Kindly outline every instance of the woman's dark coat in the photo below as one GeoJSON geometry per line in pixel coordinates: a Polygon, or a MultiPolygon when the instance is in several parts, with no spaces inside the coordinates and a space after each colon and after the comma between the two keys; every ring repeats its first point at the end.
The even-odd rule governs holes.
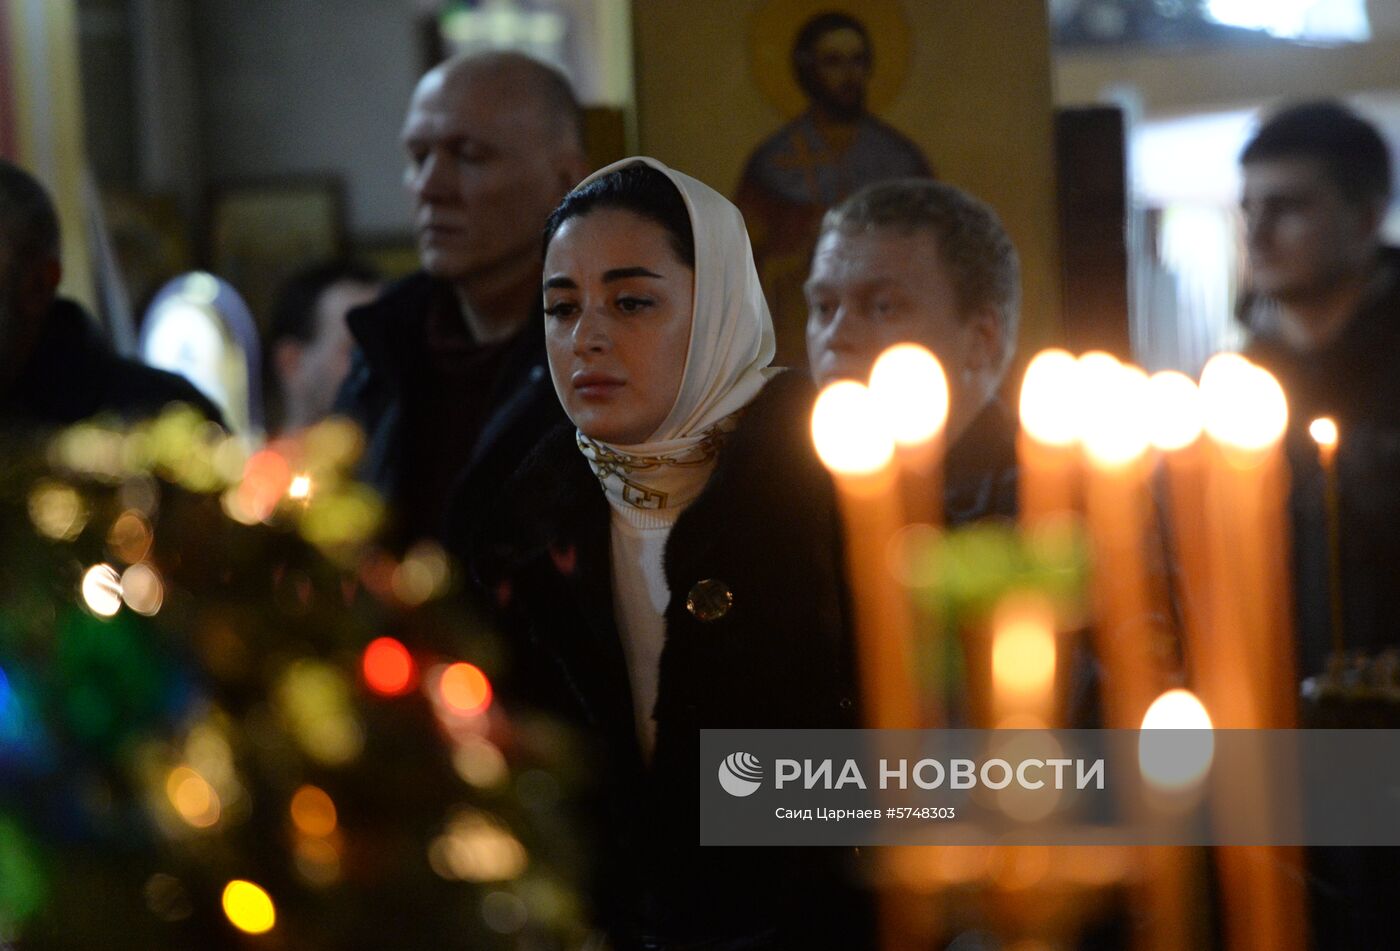
{"type": "Polygon", "coordinates": [[[514,682],[522,692],[573,719],[599,740],[599,764],[606,783],[601,912],[624,948],[639,935],[661,935],[660,947],[756,947],[860,948],[869,945],[865,904],[845,884],[849,850],[698,847],[700,728],[830,728],[858,726],[838,523],[832,485],[811,448],[807,422],[814,393],[804,375],[788,372],[773,379],[746,409],[703,493],[677,519],[664,552],[670,596],[656,705],[656,743],[651,766],[645,766],[636,735],[628,673],[613,610],[609,504],[568,427],[550,434],[516,475],[497,526],[478,549],[478,566],[525,642],[528,660],[514,682]],[[733,599],[720,617],[713,604],[722,587],[733,599]]]}

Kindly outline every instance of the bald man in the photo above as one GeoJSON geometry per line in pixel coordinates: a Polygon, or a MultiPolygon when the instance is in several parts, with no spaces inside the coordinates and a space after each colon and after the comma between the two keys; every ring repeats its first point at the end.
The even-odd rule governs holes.
{"type": "Polygon", "coordinates": [[[182,377],[118,356],[103,338],[95,321],[76,303],[57,295],[62,273],[59,222],[52,200],[38,180],[18,166],[0,159],[0,427],[28,431],[50,429],[98,415],[112,415],[129,421],[156,414],[169,403],[180,402],[193,406],[213,421],[221,418],[211,402],[182,377]]]}
{"type": "Polygon", "coordinates": [[[552,68],[517,53],[494,53],[449,60],[424,75],[412,96],[401,136],[407,157],[405,184],[415,204],[415,227],[422,270],[389,287],[377,301],[351,312],[348,321],[358,349],[337,406],[365,427],[369,440],[363,476],[389,499],[400,539],[442,538],[461,550],[499,486],[544,432],[563,418],[545,363],[541,308],[542,229],[549,212],[588,170],[582,139],[582,112],[566,80],[552,68]]]}

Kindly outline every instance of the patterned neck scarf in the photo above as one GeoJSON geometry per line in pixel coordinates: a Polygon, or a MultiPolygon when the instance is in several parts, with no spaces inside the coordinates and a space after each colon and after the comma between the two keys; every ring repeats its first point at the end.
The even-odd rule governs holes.
{"type": "Polygon", "coordinates": [[[700,494],[714,469],[725,437],[736,427],[742,411],[738,411],[714,424],[693,440],[674,440],[674,447],[659,443],[650,443],[642,447],[614,446],[593,440],[580,432],[576,435],[579,448],[588,461],[614,508],[661,511],[683,508],[700,494]]]}

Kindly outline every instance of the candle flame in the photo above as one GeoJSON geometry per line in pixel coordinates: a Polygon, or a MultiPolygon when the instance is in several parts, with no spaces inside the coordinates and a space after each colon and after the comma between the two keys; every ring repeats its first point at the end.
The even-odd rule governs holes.
{"type": "Polygon", "coordinates": [[[1309,426],[1309,434],[1319,446],[1325,449],[1334,449],[1339,441],[1339,433],[1337,424],[1332,418],[1323,416],[1314,419],[1309,426]]]}
{"type": "Polygon", "coordinates": [[[1043,444],[1068,447],[1078,440],[1079,365],[1071,353],[1060,349],[1048,349],[1037,354],[1028,365],[1023,381],[1020,399],[1020,413],[1022,428],[1032,439],[1043,444]]]}
{"type": "Polygon", "coordinates": [[[1286,396],[1274,376],[1236,353],[1213,356],[1202,371],[1200,390],[1204,412],[1204,429],[1211,438],[1225,446],[1250,451],[1263,450],[1280,440],[1287,426],[1288,413],[1286,396]]]}
{"type": "Polygon", "coordinates": [[[1147,406],[1149,438],[1153,446],[1164,452],[1178,451],[1189,446],[1197,440],[1203,431],[1203,412],[1200,391],[1195,381],[1178,371],[1161,371],[1151,376],[1148,381],[1147,406]]]}
{"type": "Polygon", "coordinates": [[[1045,698],[1053,688],[1056,664],[1055,622],[1053,608],[1045,599],[1035,596],[1010,598],[998,607],[992,623],[993,638],[992,657],[993,681],[998,692],[1035,700],[1045,698]]]}
{"type": "Polygon", "coordinates": [[[894,439],[900,446],[916,446],[927,442],[939,434],[946,424],[949,410],[949,390],[946,375],[937,357],[924,347],[911,343],[900,343],[885,350],[875,362],[870,377],[869,390],[880,410],[889,421],[894,439]]]}
{"type": "Polygon", "coordinates": [[[1208,713],[1199,699],[1188,690],[1177,688],[1165,692],[1152,703],[1144,716],[1139,743],[1139,765],[1144,778],[1153,786],[1163,791],[1178,792],[1189,790],[1200,782],[1209,770],[1214,752],[1213,725],[1208,713]],[[1185,734],[1176,731],[1202,731],[1198,734],[1185,734]],[[1165,734],[1153,735],[1153,731],[1172,731],[1165,734]]]}
{"type": "Polygon", "coordinates": [[[1081,358],[1081,391],[1083,418],[1082,438],[1085,451],[1091,462],[1101,468],[1120,468],[1140,459],[1148,448],[1148,433],[1141,423],[1147,411],[1148,378],[1145,372],[1136,366],[1123,364],[1108,355],[1090,353],[1081,358]]]}
{"type": "Polygon", "coordinates": [[[833,473],[850,476],[871,475],[886,467],[893,458],[895,446],[887,421],[878,412],[878,405],[867,386],[849,380],[834,382],[821,391],[812,410],[811,431],[816,450],[824,465],[833,473]]]}

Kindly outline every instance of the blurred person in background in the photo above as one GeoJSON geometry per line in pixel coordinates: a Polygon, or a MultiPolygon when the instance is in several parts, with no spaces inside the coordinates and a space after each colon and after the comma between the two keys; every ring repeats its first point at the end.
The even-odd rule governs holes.
{"type": "MultiPolygon", "coordinates": [[[[1392,191],[1390,148],[1374,126],[1338,102],[1320,101],[1287,106],[1268,117],[1241,153],[1250,288],[1240,310],[1251,336],[1244,353],[1279,377],[1289,404],[1290,514],[1299,677],[1318,677],[1342,698],[1364,696],[1364,684],[1387,672],[1389,661],[1364,667],[1400,644],[1400,439],[1400,251],[1382,244],[1381,229],[1392,191]],[[1333,486],[1330,490],[1308,427],[1321,415],[1332,416],[1339,430],[1333,486]],[[1327,498],[1334,492],[1335,522],[1329,527],[1327,498]],[[1344,645],[1345,658],[1334,653],[1335,643],[1344,645]]],[[[1400,852],[1392,848],[1313,848],[1307,855],[1314,949],[1383,947],[1393,944],[1393,911],[1400,901],[1400,852]]]]}
{"type": "Polygon", "coordinates": [[[62,275],[59,222],[51,197],[32,175],[13,164],[0,159],[0,419],[8,426],[47,428],[70,424],[100,414],[111,414],[128,421],[156,414],[169,403],[180,402],[193,406],[211,420],[222,422],[217,409],[184,378],[119,356],[102,337],[95,321],[75,302],[57,295],[62,275]]]}
{"type": "Polygon", "coordinates": [[[566,79],[554,69],[519,53],[490,53],[449,60],[424,75],[413,94],[401,135],[408,160],[404,181],[413,198],[422,270],[390,286],[377,301],[351,312],[348,322],[358,350],[336,408],[359,422],[369,435],[362,476],[390,501],[398,535],[406,542],[419,538],[465,539],[504,481],[543,433],[564,417],[547,372],[539,291],[542,265],[541,230],[554,206],[588,170],[582,141],[582,112],[566,79]]]}
{"type": "Polygon", "coordinates": [[[1016,516],[1016,422],[998,394],[1016,347],[1020,292],[1019,258],[1014,246],[992,208],[956,187],[928,179],[908,178],[868,185],[826,214],[806,284],[808,363],[819,387],[844,378],[865,382],[876,359],[887,348],[899,342],[916,342],[936,354],[945,369],[950,389],[945,486],[948,525],[957,525],[988,516],[1016,516]]]}
{"type": "Polygon", "coordinates": [[[287,433],[310,425],[330,414],[338,391],[348,374],[353,344],[346,318],[349,310],[372,302],[381,290],[380,276],[371,268],[355,261],[332,261],[309,266],[291,277],[279,292],[266,345],[268,366],[274,375],[277,397],[280,402],[280,430],[287,433]]]}
{"type": "Polygon", "coordinates": [[[1381,228],[1392,192],[1389,148],[1375,127],[1337,102],[1315,102],[1290,106],[1267,119],[1241,154],[1250,289],[1242,313],[1251,335],[1245,354],[1277,375],[1287,395],[1292,426],[1298,616],[1303,676],[1322,671],[1335,634],[1343,635],[1347,648],[1372,653],[1400,644],[1400,591],[1392,567],[1400,562],[1400,301],[1400,251],[1382,245],[1381,228]],[[1328,553],[1318,452],[1306,433],[1311,421],[1322,414],[1333,418],[1341,431],[1336,460],[1339,513],[1341,632],[1331,631],[1328,553]]]}

